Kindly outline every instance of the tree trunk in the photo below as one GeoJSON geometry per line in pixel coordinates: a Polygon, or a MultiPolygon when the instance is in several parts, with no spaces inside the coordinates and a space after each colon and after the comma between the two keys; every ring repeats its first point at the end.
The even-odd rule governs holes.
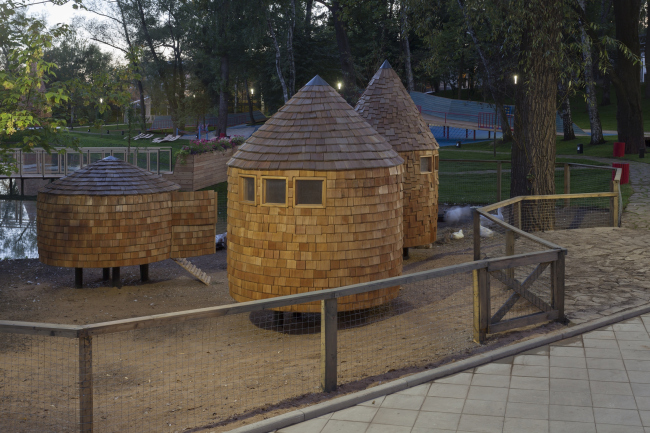
{"type": "MultiPolygon", "coordinates": [[[[564,97],[560,106],[559,113],[562,119],[563,123],[563,140],[568,141],[572,140],[576,138],[573,125],[570,106],[570,102],[568,97],[564,97]]],[[[561,94],[561,98],[565,90],[564,88],[560,89],[561,94]]]]}
{"type": "Polygon", "coordinates": [[[219,105],[217,127],[217,136],[227,133],[228,115],[228,104],[229,94],[228,90],[229,76],[229,59],[228,55],[221,55],[221,76],[219,105]]]}
{"type": "MultiPolygon", "coordinates": [[[[646,33],[645,54],[645,58],[646,72],[644,77],[645,89],[645,99],[650,98],[650,86],[647,81],[648,73],[649,69],[648,68],[648,64],[650,57],[650,22],[646,22],[646,33]]],[[[648,1],[646,7],[646,16],[649,21],[650,19],[650,1],[648,1]]]]}
{"type": "Polygon", "coordinates": [[[306,8],[305,19],[305,36],[309,39],[311,36],[311,26],[312,16],[313,0],[307,0],[306,3],[305,10],[306,8]]]}
{"type": "Polygon", "coordinates": [[[332,0],[330,7],[336,36],[336,40],[338,48],[341,67],[343,75],[344,88],[342,93],[345,99],[353,106],[356,104],[356,74],[347,33],[342,18],[342,10],[338,0],[332,0]]]}
{"type": "Polygon", "coordinates": [[[606,106],[611,104],[610,90],[611,88],[611,80],[608,74],[603,77],[603,91],[602,93],[600,106],[606,106]]]}
{"type": "Polygon", "coordinates": [[[238,78],[237,76],[235,81],[234,88],[234,113],[238,113],[238,78]]]}
{"type": "Polygon", "coordinates": [[[275,59],[276,71],[282,88],[283,94],[284,103],[286,104],[288,101],[288,93],[286,83],[283,76],[281,65],[281,54],[278,42],[273,27],[273,23],[269,12],[267,8],[266,12],[266,16],[267,26],[269,30],[275,49],[275,59]]]}
{"type": "Polygon", "coordinates": [[[146,110],[145,99],[142,81],[141,80],[137,80],[138,91],[139,93],[140,98],[141,114],[141,129],[143,132],[147,130],[146,123],[146,110]]]}
{"type": "Polygon", "coordinates": [[[288,27],[287,38],[287,49],[289,60],[289,98],[295,94],[295,89],[296,73],[294,55],[293,44],[293,40],[295,28],[296,15],[295,0],[291,0],[291,9],[290,22],[288,27]]]}
{"type": "Polygon", "coordinates": [[[457,83],[458,86],[457,99],[460,100],[462,99],[462,87],[463,65],[463,57],[461,53],[461,55],[459,67],[457,83]]]}
{"type": "Polygon", "coordinates": [[[245,84],[247,99],[251,124],[255,124],[255,121],[253,111],[253,107],[252,100],[250,92],[248,88],[248,84],[247,77],[245,77],[245,84]]]}
{"type": "Polygon", "coordinates": [[[513,136],[512,131],[506,110],[504,105],[500,102],[496,102],[497,111],[500,113],[500,118],[502,134],[502,143],[513,142],[513,136]]]}
{"type": "Polygon", "coordinates": [[[405,67],[407,79],[407,90],[410,92],[414,91],[414,85],[413,74],[411,64],[411,56],[409,40],[408,35],[408,20],[406,8],[406,4],[402,4],[401,12],[402,38],[404,52],[405,58],[405,67]]]}
{"type": "MultiPolygon", "coordinates": [[[[625,142],[625,154],[635,154],[645,148],[643,122],[641,108],[640,87],[640,68],[632,60],[628,58],[619,49],[614,69],[614,73],[610,74],[616,90],[617,102],[617,128],[619,141],[625,142]]],[[[641,0],[618,0],[613,3],[616,29],[616,39],[628,47],[632,54],[640,57],[640,48],[638,26],[640,15],[641,0]]]]}
{"type": "MultiPolygon", "coordinates": [[[[511,157],[511,196],[555,194],[556,125],[555,121],[558,75],[557,67],[545,57],[545,53],[559,50],[559,26],[551,24],[550,20],[554,18],[544,11],[540,0],[532,6],[540,10],[540,20],[545,20],[544,25],[546,33],[541,41],[535,35],[534,27],[525,31],[521,43],[520,63],[527,65],[520,84],[516,85],[515,104],[515,124],[511,157]]],[[[555,218],[553,201],[535,201],[522,209],[522,223],[525,231],[553,230],[555,218]]]]}
{"type": "MultiPolygon", "coordinates": [[[[585,23],[581,21],[580,25],[581,29],[582,55],[583,53],[586,100],[591,132],[590,143],[592,145],[600,144],[605,142],[602,131],[597,104],[595,83],[593,73],[592,50],[592,43],[590,37],[588,36],[584,27],[585,23]]],[[[586,14],[585,0],[579,0],[579,5],[586,14]]],[[[567,108],[570,116],[570,109],[567,104],[567,108]]],[[[565,140],[567,139],[565,131],[565,140]]],[[[566,102],[568,105],[568,97],[566,102]]]]}

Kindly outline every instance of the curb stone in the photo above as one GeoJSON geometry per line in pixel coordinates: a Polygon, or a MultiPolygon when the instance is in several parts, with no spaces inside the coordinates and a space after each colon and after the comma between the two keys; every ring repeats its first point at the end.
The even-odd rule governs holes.
{"type": "Polygon", "coordinates": [[[290,412],[248,425],[243,426],[230,431],[230,433],[269,433],[295,424],[313,419],[328,413],[344,409],[372,399],[409,388],[497,360],[578,335],[650,312],[650,304],[589,322],[566,328],[562,331],[539,337],[504,347],[443,366],[411,375],[388,383],[290,412]]]}

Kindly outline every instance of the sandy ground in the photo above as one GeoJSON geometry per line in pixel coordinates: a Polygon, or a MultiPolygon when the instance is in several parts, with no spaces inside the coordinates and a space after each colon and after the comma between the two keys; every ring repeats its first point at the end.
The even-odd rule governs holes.
{"type": "MultiPolygon", "coordinates": [[[[96,431],[181,432],[188,428],[197,431],[222,431],[342,394],[374,386],[385,381],[485,350],[471,341],[472,307],[471,274],[462,274],[404,286],[399,297],[388,305],[377,309],[339,314],[339,391],[328,395],[319,394],[320,330],[319,315],[285,315],[284,325],[278,326],[270,312],[258,312],[97,337],[93,341],[93,382],[96,431]]],[[[73,270],[46,266],[34,259],[0,261],[0,319],[68,324],[86,324],[232,303],[227,287],[225,250],[212,255],[193,258],[192,262],[213,278],[207,287],[170,260],[150,265],[150,283],[140,283],[138,267],[122,268],[124,287],[117,290],[101,279],[101,269],[85,270],[85,288],[73,289],[73,270]]],[[[77,340],[2,334],[0,340],[0,425],[7,431],[74,431],[78,418],[78,351],[77,340]]],[[[411,249],[411,257],[403,266],[406,273],[445,266],[471,260],[470,242],[445,243],[433,249],[411,249]]],[[[493,338],[489,346],[502,345],[561,325],[554,324],[493,338]]],[[[506,295],[493,286],[495,303],[506,295]]]]}

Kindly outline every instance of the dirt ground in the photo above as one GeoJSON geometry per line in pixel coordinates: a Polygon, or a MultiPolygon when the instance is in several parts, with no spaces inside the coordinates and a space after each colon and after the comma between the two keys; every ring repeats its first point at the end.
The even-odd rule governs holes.
{"type": "MultiPolygon", "coordinates": [[[[399,297],[384,308],[339,314],[339,391],[328,395],[319,394],[320,328],[318,315],[286,315],[281,328],[267,311],[97,337],[93,341],[93,386],[96,431],[224,431],[332,397],[373,386],[398,377],[485,350],[471,341],[472,307],[471,274],[462,274],[403,286],[399,297]]],[[[150,265],[150,282],[140,283],[138,267],[122,268],[123,287],[119,290],[102,280],[101,269],[84,270],[84,289],[73,289],[74,270],[46,266],[33,259],[0,261],[0,319],[65,324],[87,324],[233,303],[227,287],[225,250],[215,254],[189,259],[213,279],[207,287],[170,260],[150,265]]],[[[78,418],[78,351],[77,340],[0,334],[0,424],[7,431],[74,431],[78,418]]],[[[405,274],[464,262],[472,259],[471,241],[467,239],[457,243],[444,242],[432,249],[411,249],[411,258],[404,263],[405,274]]],[[[555,324],[493,338],[489,346],[506,344],[561,326],[555,324]]],[[[494,286],[494,297],[504,296],[494,286]]]]}

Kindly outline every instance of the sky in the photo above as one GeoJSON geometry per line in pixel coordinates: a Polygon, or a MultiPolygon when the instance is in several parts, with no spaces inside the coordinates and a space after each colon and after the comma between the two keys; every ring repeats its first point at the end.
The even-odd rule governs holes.
{"type": "Polygon", "coordinates": [[[31,6],[28,10],[30,13],[38,16],[42,16],[46,19],[48,26],[52,26],[58,23],[70,24],[74,15],[81,15],[89,17],[93,15],[84,11],[74,10],[72,6],[73,2],[69,2],[62,6],[57,6],[50,3],[42,4],[31,6]]]}
{"type": "MultiPolygon", "coordinates": [[[[78,9],[76,11],[72,6],[74,2],[70,1],[62,6],[58,6],[51,3],[39,4],[28,8],[28,13],[35,16],[41,17],[45,19],[49,27],[53,26],[59,23],[71,25],[73,18],[81,16],[89,19],[93,18],[102,20],[102,18],[96,15],[86,11],[78,9]]],[[[104,45],[98,44],[101,50],[113,54],[114,59],[119,61],[122,57],[122,53],[104,45]]],[[[34,2],[38,2],[41,0],[34,0],[34,2]]]]}

